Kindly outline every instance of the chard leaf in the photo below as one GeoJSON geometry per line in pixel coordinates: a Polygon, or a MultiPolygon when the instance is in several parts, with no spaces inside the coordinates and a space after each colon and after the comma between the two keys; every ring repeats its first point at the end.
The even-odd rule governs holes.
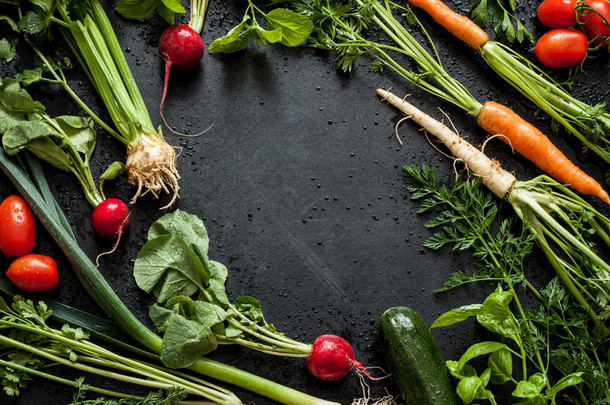
{"type": "Polygon", "coordinates": [[[16,45],[18,41],[17,39],[9,40],[5,38],[0,38],[0,59],[4,59],[7,63],[8,62],[12,61],[16,55],[16,45]]]}
{"type": "Polygon", "coordinates": [[[137,256],[134,266],[134,275],[137,285],[148,293],[153,292],[157,298],[158,302],[162,303],[177,295],[189,296],[198,291],[203,291],[209,280],[209,274],[205,269],[199,258],[182,239],[174,235],[161,235],[147,242],[137,256]]]}
{"type": "Polygon", "coordinates": [[[247,25],[247,21],[251,18],[247,15],[245,15],[241,23],[232,29],[224,36],[213,41],[210,45],[208,49],[216,52],[227,53],[239,51],[245,49],[248,44],[250,26],[247,25]]]}
{"type": "Polygon", "coordinates": [[[304,42],[310,35],[313,31],[314,27],[312,21],[305,16],[286,9],[277,8],[264,15],[268,26],[272,31],[279,30],[280,34],[277,40],[272,41],[266,37],[269,42],[278,42],[287,46],[295,46],[304,42]]]}

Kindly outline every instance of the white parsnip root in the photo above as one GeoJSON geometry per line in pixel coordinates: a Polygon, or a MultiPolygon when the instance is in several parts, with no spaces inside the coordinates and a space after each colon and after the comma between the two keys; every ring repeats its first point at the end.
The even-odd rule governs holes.
{"type": "Polygon", "coordinates": [[[178,181],[180,178],[177,168],[177,156],[174,148],[167,143],[162,136],[141,136],[138,142],[128,146],[126,164],[126,168],[129,184],[137,186],[137,190],[131,202],[133,205],[140,196],[150,192],[157,198],[162,191],[172,195],[171,201],[161,209],[169,208],[175,202],[178,197],[179,186],[178,181]]]}
{"type": "Polygon", "coordinates": [[[499,163],[489,158],[482,152],[466,141],[448,127],[399,97],[388,91],[379,88],[376,92],[391,104],[398,108],[409,118],[423,127],[423,129],[437,138],[450,149],[454,156],[461,160],[473,174],[482,178],[482,181],[494,194],[503,199],[510,193],[517,181],[516,177],[501,168],[499,163]]]}

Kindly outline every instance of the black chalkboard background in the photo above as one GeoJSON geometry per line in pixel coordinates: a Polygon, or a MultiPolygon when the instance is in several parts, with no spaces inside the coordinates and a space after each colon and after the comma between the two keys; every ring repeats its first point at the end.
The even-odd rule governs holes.
{"type": "MultiPolygon", "coordinates": [[[[291,48],[251,43],[247,50],[232,54],[205,53],[201,65],[190,72],[172,71],[164,113],[173,130],[194,134],[212,125],[211,129],[199,137],[183,137],[164,131],[170,144],[180,148],[181,197],[174,207],[202,217],[210,236],[210,257],[227,265],[230,271],[226,289],[231,298],[249,294],[261,300],[267,319],[290,336],[309,343],[322,333],[336,333],[352,342],[358,360],[367,366],[383,366],[375,335],[376,322],[385,310],[396,305],[411,306],[430,324],[440,314],[459,305],[481,302],[494,286],[474,285],[443,294],[434,293],[454,271],[475,268],[469,252],[429,251],[421,245],[431,233],[422,226],[429,217],[416,214],[419,205],[408,198],[400,168],[407,163],[436,166],[445,182],[453,180],[452,162],[431,148],[416,126],[406,121],[399,129],[404,147],[394,138],[394,127],[402,115],[378,99],[375,88],[391,88],[397,95],[411,94],[411,101],[435,117],[442,118],[441,108],[468,139],[480,147],[486,135],[465,112],[423,93],[389,71],[381,73],[368,72],[369,57],[363,56],[356,71],[346,75],[336,69],[333,54],[302,46],[291,48]]],[[[552,133],[549,119],[493,74],[477,53],[423,17],[448,71],[465,84],[479,101],[493,100],[507,104],[548,134],[565,153],[602,182],[604,166],[595,159],[579,156],[580,146],[564,132],[552,133]]],[[[163,64],[157,53],[157,40],[167,24],[157,16],[143,21],[128,21],[113,12],[114,2],[103,1],[155,124],[163,125],[158,112],[162,89],[163,64]]],[[[338,382],[320,382],[309,375],[303,360],[274,358],[228,346],[210,356],[320,397],[346,404],[363,394],[355,372],[338,382]]],[[[153,298],[136,288],[131,268],[151,223],[165,213],[157,209],[168,201],[165,195],[159,201],[146,196],[131,208],[131,227],[116,253],[102,258],[100,269],[129,308],[145,323],[153,298]]],[[[73,176],[47,168],[52,188],[71,223],[84,250],[93,258],[112,246],[95,238],[89,226],[90,208],[73,176]]],[[[60,265],[61,282],[56,290],[40,295],[104,316],[81,287],[50,237],[41,229],[37,252],[53,255],[60,265]]],[[[246,2],[211,0],[203,34],[205,46],[237,24],[243,14],[246,2]]],[[[608,99],[607,55],[587,63],[574,92],[582,99],[596,103],[608,99]]],[[[472,322],[433,331],[446,358],[457,359],[468,346],[488,336],[472,322]]],[[[36,379],[17,399],[0,394],[0,403],[29,404],[69,404],[74,390],[36,379]]],[[[100,129],[92,169],[97,178],[112,161],[125,159],[123,146],[100,129]]],[[[485,150],[524,180],[540,173],[530,163],[512,154],[505,144],[493,140],[485,150]]],[[[78,68],[69,74],[72,85],[94,110],[106,118],[105,109],[78,68]]],[[[37,94],[53,115],[82,113],[57,88],[49,94],[37,94]]],[[[523,0],[517,14],[537,38],[545,29],[535,19],[536,2],[523,0]]],[[[537,251],[526,260],[530,276],[544,283],[553,273],[537,251]]],[[[0,76],[7,77],[32,63],[22,42],[19,56],[10,63],[0,62],[0,76]]],[[[134,191],[123,177],[105,186],[106,195],[129,200],[134,191]]],[[[389,380],[369,383],[373,397],[396,392],[389,380]]],[[[244,403],[268,404],[272,401],[235,388],[244,403]]],[[[0,199],[16,191],[6,177],[0,174],[0,199]]],[[[466,15],[469,4],[456,0],[448,4],[466,15]]],[[[519,52],[533,58],[533,45],[520,45],[519,52]]],[[[3,274],[10,261],[0,256],[0,268],[3,274]]],[[[114,386],[93,376],[86,380],[114,386]]],[[[1,24],[2,33],[9,34],[6,26],[1,24]]],[[[79,373],[66,372],[75,379],[79,373]]]]}

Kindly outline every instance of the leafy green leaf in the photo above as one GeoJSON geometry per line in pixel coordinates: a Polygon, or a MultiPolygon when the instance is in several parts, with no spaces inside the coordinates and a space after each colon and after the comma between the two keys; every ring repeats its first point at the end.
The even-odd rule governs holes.
{"type": "Polygon", "coordinates": [[[137,285],[145,291],[154,293],[158,301],[162,303],[177,295],[189,296],[200,290],[203,291],[209,280],[209,276],[199,258],[187,244],[177,236],[168,234],[159,236],[148,241],[138,254],[134,266],[134,275],[137,285]]]}
{"type": "Polygon", "coordinates": [[[458,363],[458,368],[462,368],[465,364],[474,358],[480,356],[493,353],[500,350],[507,349],[506,345],[502,343],[490,341],[487,341],[474,344],[467,349],[460,359],[458,363]]]}
{"type": "Polygon", "coordinates": [[[85,162],[89,161],[93,153],[96,142],[96,134],[94,128],[94,121],[89,117],[67,116],[59,116],[54,119],[63,132],[67,135],[71,142],[78,152],[86,156],[85,162]]]}
{"type": "Polygon", "coordinates": [[[526,39],[533,44],[533,38],[531,34],[513,14],[516,10],[517,0],[509,0],[507,5],[501,0],[475,0],[471,9],[471,19],[477,24],[482,27],[490,22],[500,41],[508,45],[516,39],[520,42],[526,39]]]}
{"type": "Polygon", "coordinates": [[[480,324],[489,330],[500,335],[511,339],[517,342],[519,341],[519,328],[509,307],[509,304],[513,297],[512,292],[507,291],[503,291],[499,288],[484,301],[483,306],[485,310],[483,314],[477,316],[477,319],[480,324]]]}
{"type": "Polygon", "coordinates": [[[115,161],[104,171],[100,177],[100,180],[104,181],[107,180],[112,180],[116,178],[125,172],[126,168],[125,164],[122,162],[115,161]]]}
{"type": "Polygon", "coordinates": [[[473,402],[477,396],[477,392],[480,387],[484,386],[483,381],[479,377],[473,376],[471,377],[467,377],[461,380],[458,384],[457,388],[457,392],[459,396],[465,404],[469,404],[473,402]]]}
{"type": "Polygon", "coordinates": [[[25,86],[28,86],[35,83],[39,82],[43,77],[43,68],[35,68],[33,69],[28,69],[23,71],[16,76],[16,80],[17,80],[25,86]]]}
{"type": "Polygon", "coordinates": [[[136,19],[143,19],[158,11],[163,18],[170,24],[174,24],[175,18],[175,13],[185,13],[186,11],[182,6],[180,0],[120,0],[115,8],[115,10],[127,18],[136,19]]]}
{"type": "Polygon", "coordinates": [[[8,62],[12,61],[16,55],[16,45],[18,41],[17,39],[9,40],[5,38],[0,38],[0,59],[4,59],[7,63],[8,62]]]}
{"type": "Polygon", "coordinates": [[[149,230],[147,238],[151,240],[159,236],[172,234],[182,239],[199,258],[206,269],[210,269],[208,254],[209,246],[209,239],[207,231],[202,221],[195,215],[187,213],[181,210],[175,210],[174,212],[166,214],[152,224],[149,230]]]}
{"type": "Polygon", "coordinates": [[[268,27],[275,31],[280,30],[276,38],[274,34],[273,41],[266,37],[269,42],[278,42],[287,46],[295,46],[300,44],[307,40],[314,28],[312,21],[305,16],[286,9],[276,8],[267,13],[265,17],[268,27]]]}
{"type": "Polygon", "coordinates": [[[484,310],[482,304],[472,304],[470,305],[462,306],[462,307],[451,310],[443,314],[436,319],[431,326],[431,328],[449,326],[454,324],[465,320],[472,316],[483,314],[484,310]]]}
{"type": "MultiPolygon", "coordinates": [[[[189,367],[200,357],[214,350],[217,346],[216,336],[208,326],[198,320],[191,320],[180,314],[179,306],[172,311],[166,322],[161,351],[161,360],[167,366],[173,368],[178,368],[189,367]]],[[[207,303],[199,302],[200,306],[207,303]]]]}
{"type": "Polygon", "coordinates": [[[224,36],[213,41],[208,48],[211,51],[226,53],[234,52],[242,50],[246,48],[248,44],[249,35],[249,27],[246,22],[251,18],[247,15],[245,15],[241,23],[234,27],[224,36]]]}
{"type": "Polygon", "coordinates": [[[492,352],[488,359],[488,364],[491,374],[490,381],[495,384],[500,385],[512,379],[513,365],[511,352],[507,349],[500,349],[492,352]]]}

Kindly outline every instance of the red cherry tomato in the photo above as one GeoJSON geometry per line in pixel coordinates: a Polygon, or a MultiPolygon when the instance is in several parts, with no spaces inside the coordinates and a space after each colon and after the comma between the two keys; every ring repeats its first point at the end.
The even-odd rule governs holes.
{"type": "Polygon", "coordinates": [[[572,27],[577,24],[575,7],[577,0],[544,0],[539,6],[537,10],[537,16],[541,23],[550,28],[567,28],[572,27]]]}
{"type": "Polygon", "coordinates": [[[535,48],[535,53],[539,61],[544,65],[550,68],[562,68],[575,66],[581,63],[587,55],[588,41],[586,35],[580,31],[569,28],[558,28],[550,31],[543,35],[537,42],[535,48]]]}
{"type": "Polygon", "coordinates": [[[36,231],[35,218],[33,213],[23,198],[15,195],[11,195],[4,200],[0,205],[0,250],[5,256],[13,258],[25,255],[32,252],[36,243],[36,231]]]}
{"type": "MultiPolygon", "coordinates": [[[[596,38],[593,42],[594,45],[600,45],[606,38],[610,38],[610,27],[604,24],[602,16],[610,23],[610,1],[606,0],[585,0],[584,5],[588,6],[597,12],[594,12],[585,8],[578,7],[578,20],[590,41],[596,38]]],[[[609,46],[606,42],[603,46],[609,46]]]]}
{"type": "Polygon", "coordinates": [[[24,291],[34,293],[46,291],[56,287],[59,281],[56,262],[50,257],[37,254],[28,254],[17,259],[10,265],[6,274],[9,279],[20,289],[24,291]]]}

